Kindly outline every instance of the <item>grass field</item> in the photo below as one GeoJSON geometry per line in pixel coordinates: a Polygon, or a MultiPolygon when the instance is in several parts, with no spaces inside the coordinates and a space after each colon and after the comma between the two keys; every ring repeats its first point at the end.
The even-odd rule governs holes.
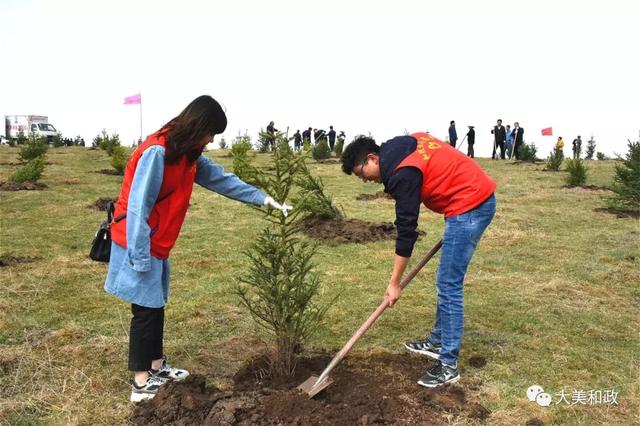
{"type": "MultiPolygon", "coordinates": [[[[536,416],[547,424],[640,424],[640,313],[640,222],[595,210],[605,206],[602,198],[607,192],[564,188],[564,172],[544,172],[542,164],[523,164],[483,159],[477,160],[497,183],[498,210],[471,264],[465,283],[466,325],[461,355],[462,385],[477,384],[480,401],[491,411],[490,424],[519,425],[536,416]],[[561,390],[572,400],[572,391],[615,390],[618,404],[557,404],[561,390]],[[553,404],[545,408],[527,400],[525,391],[536,383],[553,396],[553,404]],[[487,358],[487,366],[476,370],[466,362],[473,353],[487,358]]],[[[43,180],[50,188],[43,191],[0,192],[0,256],[36,257],[36,261],[0,268],[0,424],[123,424],[131,409],[126,364],[130,313],[128,305],[102,291],[107,265],[89,261],[87,254],[94,233],[105,213],[88,208],[97,198],[117,196],[122,178],[93,172],[111,167],[104,151],[75,148],[50,149],[43,180]]],[[[248,263],[242,253],[266,223],[258,211],[196,187],[183,230],[172,255],[172,288],[166,315],[165,350],[175,364],[208,375],[222,387],[249,356],[244,343],[253,344],[256,330],[230,290],[248,263]]],[[[341,294],[312,345],[332,351],[340,347],[381,301],[391,269],[395,242],[387,241],[368,244],[322,245],[315,260],[322,282],[322,300],[341,294]]],[[[436,262],[430,263],[414,280],[394,309],[387,311],[354,350],[374,348],[401,353],[403,340],[424,336],[435,314],[434,274],[436,262]]],[[[382,188],[342,174],[338,165],[309,163],[312,172],[323,177],[327,189],[349,218],[388,223],[395,219],[392,200],[355,201],[357,194],[376,192],[382,188]]],[[[438,239],[443,229],[442,217],[424,210],[419,225],[426,233],[415,246],[414,257],[422,256],[438,239]]],[[[614,161],[590,161],[587,185],[610,186],[614,171],[614,161]]],[[[16,167],[18,149],[0,146],[0,181],[5,181],[16,167]]],[[[215,151],[207,153],[229,169],[232,160],[215,151]]],[[[255,161],[266,164],[269,154],[258,154],[255,161]]]]}

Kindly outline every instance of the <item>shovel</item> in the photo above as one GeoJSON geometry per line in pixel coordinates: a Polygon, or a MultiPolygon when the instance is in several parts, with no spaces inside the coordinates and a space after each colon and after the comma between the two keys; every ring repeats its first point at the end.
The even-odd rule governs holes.
{"type": "MultiPolygon", "coordinates": [[[[296,388],[308,394],[309,398],[313,398],[317,394],[330,385],[334,381],[328,377],[333,368],[345,357],[352,347],[357,341],[373,324],[389,305],[386,298],[375,311],[356,332],[339,352],[334,357],[319,377],[313,375],[296,388]]],[[[424,266],[438,251],[442,245],[442,240],[439,240],[436,244],[426,255],[404,278],[399,285],[403,290],[424,266]]]]}

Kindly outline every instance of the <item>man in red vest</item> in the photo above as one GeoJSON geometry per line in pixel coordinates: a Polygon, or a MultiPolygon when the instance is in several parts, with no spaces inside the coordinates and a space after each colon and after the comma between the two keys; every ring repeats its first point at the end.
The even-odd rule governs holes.
{"type": "Polygon", "coordinates": [[[466,271],[480,238],[495,214],[496,202],[494,194],[496,185],[473,159],[469,158],[448,144],[426,133],[395,137],[379,147],[371,137],[360,136],[347,146],[342,156],[342,169],[347,174],[354,174],[365,182],[383,183],[386,192],[395,199],[397,236],[394,263],[385,296],[391,306],[401,297],[400,283],[418,235],[417,224],[421,203],[432,211],[445,215],[445,229],[442,238],[441,260],[437,271],[436,284],[438,298],[435,323],[432,329],[425,338],[405,343],[405,349],[434,358],[436,362],[417,383],[428,388],[459,381],[458,359],[463,331],[463,284],[466,271]]]}

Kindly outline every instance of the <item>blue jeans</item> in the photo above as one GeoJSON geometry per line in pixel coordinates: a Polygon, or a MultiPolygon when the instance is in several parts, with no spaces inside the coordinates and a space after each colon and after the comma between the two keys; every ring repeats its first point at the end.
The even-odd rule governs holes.
{"type": "Polygon", "coordinates": [[[435,345],[441,345],[440,356],[440,362],[451,365],[456,364],[459,354],[463,332],[464,317],[463,296],[463,283],[467,269],[476,247],[487,227],[494,217],[496,206],[496,200],[494,194],[482,204],[474,209],[463,214],[445,219],[445,230],[442,238],[441,259],[436,273],[437,305],[435,324],[428,339],[435,345]]]}

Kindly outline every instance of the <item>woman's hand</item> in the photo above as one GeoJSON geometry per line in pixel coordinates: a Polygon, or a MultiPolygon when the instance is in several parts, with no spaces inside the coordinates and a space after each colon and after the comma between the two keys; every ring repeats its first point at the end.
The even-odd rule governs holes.
{"type": "Polygon", "coordinates": [[[267,196],[264,201],[264,206],[269,206],[273,208],[281,211],[286,218],[288,214],[288,211],[292,209],[292,206],[290,206],[284,203],[281,204],[275,201],[272,197],[268,196],[267,196]]]}

